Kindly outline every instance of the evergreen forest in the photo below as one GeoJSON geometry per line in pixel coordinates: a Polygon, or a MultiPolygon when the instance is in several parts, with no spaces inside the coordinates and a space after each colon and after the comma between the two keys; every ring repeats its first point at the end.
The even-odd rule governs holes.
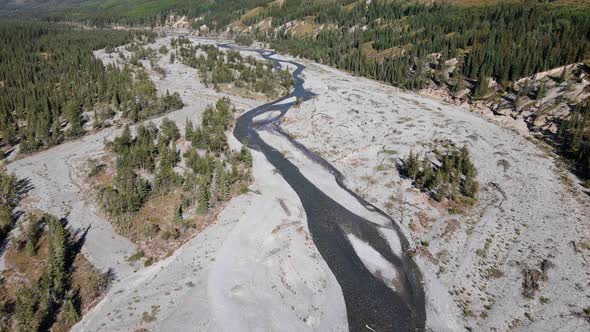
{"type": "Polygon", "coordinates": [[[147,42],[155,37],[153,33],[133,31],[120,31],[109,29],[85,29],[71,25],[37,22],[1,21],[0,26],[0,38],[3,42],[0,52],[0,133],[5,149],[20,143],[20,152],[31,152],[58,144],[65,139],[81,136],[89,129],[99,128],[117,112],[122,111],[124,116],[136,121],[182,106],[178,96],[164,96],[161,101],[150,79],[141,69],[105,65],[93,55],[93,51],[104,48],[108,50],[133,41],[147,42]],[[91,124],[90,128],[84,124],[91,124]]]}

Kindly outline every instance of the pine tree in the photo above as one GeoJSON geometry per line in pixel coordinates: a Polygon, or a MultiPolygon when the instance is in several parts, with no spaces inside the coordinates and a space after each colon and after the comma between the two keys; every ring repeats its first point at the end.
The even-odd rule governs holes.
{"type": "Polygon", "coordinates": [[[232,161],[232,167],[231,172],[229,176],[229,180],[230,184],[233,184],[240,180],[240,174],[238,170],[238,168],[235,161],[232,161]]]}
{"type": "Polygon", "coordinates": [[[69,326],[73,326],[80,318],[79,314],[74,303],[74,298],[73,300],[74,295],[72,291],[68,291],[65,299],[63,305],[63,318],[67,325],[69,326]]]}
{"type": "Polygon", "coordinates": [[[6,237],[9,233],[13,226],[14,222],[13,210],[17,204],[18,196],[16,189],[16,176],[5,174],[3,170],[0,169],[0,241],[4,241],[6,237]]]}
{"type": "Polygon", "coordinates": [[[17,204],[18,200],[18,196],[16,187],[17,183],[17,180],[15,176],[6,174],[1,168],[0,170],[0,205],[4,205],[8,206],[12,208],[17,204]]]}
{"type": "Polygon", "coordinates": [[[409,177],[413,180],[415,180],[418,175],[420,171],[420,162],[417,156],[412,152],[414,151],[410,151],[408,158],[404,161],[404,165],[405,171],[408,177],[409,177]]]}
{"type": "Polygon", "coordinates": [[[39,220],[32,216],[28,216],[25,227],[25,235],[26,241],[25,248],[28,254],[32,256],[36,254],[38,242],[41,235],[42,227],[39,220]]]}
{"type": "Polygon", "coordinates": [[[422,161],[423,168],[423,172],[421,178],[421,183],[423,187],[427,189],[431,189],[432,188],[434,175],[433,169],[430,161],[425,155],[423,162],[422,161]]]}
{"type": "Polygon", "coordinates": [[[199,214],[205,214],[208,212],[210,195],[208,185],[207,183],[202,183],[199,187],[197,193],[197,207],[196,212],[199,214]]]}
{"type": "Polygon", "coordinates": [[[536,97],[536,99],[541,99],[545,97],[547,92],[547,88],[545,83],[543,81],[539,86],[537,90],[536,97]]]}
{"type": "Polygon", "coordinates": [[[218,201],[224,201],[228,198],[229,194],[229,184],[227,172],[221,161],[217,161],[215,169],[215,187],[216,197],[218,201]]]}
{"type": "Polygon", "coordinates": [[[48,227],[49,247],[48,270],[47,272],[50,283],[50,288],[49,290],[52,297],[59,299],[64,295],[66,284],[66,260],[68,253],[68,234],[61,221],[55,217],[47,214],[44,218],[48,227]]]}
{"type": "Polygon", "coordinates": [[[62,138],[61,125],[59,118],[60,117],[56,117],[53,121],[51,133],[51,144],[54,145],[59,144],[62,138]]]}
{"type": "Polygon", "coordinates": [[[469,170],[465,175],[465,176],[462,193],[466,196],[471,197],[475,197],[476,194],[478,190],[478,184],[475,180],[475,175],[473,170],[469,168],[469,170]]]}
{"type": "Polygon", "coordinates": [[[435,176],[434,181],[436,184],[434,194],[434,199],[440,202],[441,201],[448,195],[448,184],[446,183],[444,174],[441,172],[436,172],[435,176]]]}
{"type": "Polygon", "coordinates": [[[185,124],[185,139],[191,142],[194,136],[194,127],[192,122],[187,118],[185,124]]]}
{"type": "Polygon", "coordinates": [[[74,98],[66,103],[64,113],[65,117],[69,124],[69,127],[67,131],[67,136],[73,137],[80,136],[83,132],[82,126],[81,109],[79,102],[78,103],[74,98]]]}
{"type": "Polygon", "coordinates": [[[38,320],[37,311],[39,306],[38,295],[33,289],[26,288],[22,288],[17,291],[16,298],[15,312],[16,326],[18,331],[27,332],[38,332],[40,324],[38,320]]]}
{"type": "Polygon", "coordinates": [[[488,95],[489,93],[489,80],[487,76],[482,72],[479,77],[477,86],[474,93],[475,97],[484,97],[488,95]]]}
{"type": "Polygon", "coordinates": [[[114,142],[114,149],[117,154],[122,155],[127,153],[132,141],[131,131],[130,130],[129,125],[126,125],[121,135],[115,138],[114,142]]]}
{"type": "Polygon", "coordinates": [[[173,220],[176,223],[182,223],[183,219],[183,207],[181,203],[174,211],[173,220]]]}
{"type": "Polygon", "coordinates": [[[253,159],[250,151],[247,147],[247,144],[243,144],[240,150],[239,160],[244,163],[244,164],[247,168],[251,168],[253,163],[253,159]]]}

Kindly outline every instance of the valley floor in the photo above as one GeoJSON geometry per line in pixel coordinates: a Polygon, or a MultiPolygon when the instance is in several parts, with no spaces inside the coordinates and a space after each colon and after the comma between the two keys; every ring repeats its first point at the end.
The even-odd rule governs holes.
{"type": "MultiPolygon", "coordinates": [[[[121,129],[108,129],[13,162],[8,167],[20,178],[27,178],[33,187],[23,205],[23,209],[48,211],[60,216],[68,216],[72,228],[88,229],[83,252],[93,264],[104,270],[112,268],[117,279],[102,301],[82,318],[73,330],[88,331],[126,331],[141,328],[166,331],[171,330],[286,330],[298,331],[305,330],[340,331],[347,329],[346,312],[339,285],[314,246],[308,230],[304,211],[295,193],[259,153],[254,153],[254,182],[249,193],[231,200],[216,222],[187,242],[171,256],[149,267],[142,267],[127,259],[138,251],[130,241],[116,234],[91,197],[85,196],[90,192],[85,186],[88,158],[101,158],[104,154],[104,143],[120,134],[121,129]]],[[[201,114],[208,104],[223,96],[229,97],[239,110],[247,110],[262,102],[224,94],[202,85],[195,70],[177,62],[172,64],[164,56],[157,64],[166,70],[165,76],[150,72],[159,92],[180,92],[185,108],[150,121],[157,124],[164,118],[170,118],[182,129],[186,118],[199,124],[201,114]]],[[[96,56],[108,63],[120,63],[116,55],[97,51],[96,56]]],[[[170,42],[171,38],[162,38],[150,47],[157,48],[170,42]]],[[[241,145],[228,133],[231,147],[238,150],[241,145]]]]}
{"type": "Polygon", "coordinates": [[[577,316],[590,305],[588,283],[590,279],[590,250],[583,248],[590,243],[590,200],[572,176],[547,152],[515,132],[501,127],[474,114],[446,104],[313,63],[304,63],[308,66],[304,74],[307,87],[317,94],[316,98],[289,112],[283,120],[281,127],[295,139],[327,160],[343,173],[348,187],[383,209],[396,220],[401,220],[403,228],[419,249],[418,260],[425,275],[429,307],[429,325],[437,330],[454,330],[457,325],[469,326],[476,330],[544,330],[580,331],[588,328],[588,321],[577,316]],[[396,165],[411,152],[423,153],[442,146],[443,142],[451,142],[458,147],[467,146],[478,173],[477,179],[480,184],[479,200],[475,206],[464,214],[450,214],[447,206],[436,202],[412,187],[410,179],[401,178],[396,165]],[[547,278],[532,300],[522,296],[523,272],[527,268],[540,270],[543,261],[548,262],[547,278]],[[446,320],[451,316],[458,317],[455,323],[446,320]]]}
{"type": "MultiPolygon", "coordinates": [[[[588,323],[574,315],[589,306],[590,250],[576,251],[573,244],[590,242],[590,200],[552,158],[535,145],[517,134],[454,107],[316,64],[305,62],[305,85],[318,96],[289,111],[280,126],[294,138],[322,156],[344,174],[347,185],[396,219],[415,247],[423,246],[415,258],[423,271],[427,298],[428,326],[437,331],[456,330],[468,325],[475,330],[585,330],[588,323]],[[464,215],[449,215],[448,210],[412,188],[409,180],[400,177],[395,163],[410,151],[423,152],[438,139],[468,146],[479,175],[480,191],[478,203],[464,215]],[[522,296],[523,268],[538,268],[544,259],[552,263],[542,288],[532,300],[522,296]]],[[[108,129],[10,163],[8,169],[20,178],[28,178],[33,187],[23,207],[69,217],[71,227],[89,229],[83,251],[90,261],[102,270],[113,268],[118,280],[105,297],[73,330],[82,331],[126,331],[144,328],[157,331],[220,330],[342,331],[347,329],[346,310],[339,285],[312,242],[303,208],[296,194],[260,153],[254,152],[254,183],[247,194],[232,199],[215,222],[182,246],[173,255],[149,267],[138,267],[126,259],[137,251],[132,242],[115,234],[90,197],[84,195],[86,160],[104,155],[104,141],[113,139],[121,129],[108,129]]],[[[201,85],[196,71],[178,62],[171,64],[165,56],[157,62],[168,74],[150,73],[160,93],[179,91],[186,107],[167,116],[183,128],[187,117],[197,124],[206,105],[225,95],[201,85]]],[[[351,211],[378,223],[383,222],[335,185],[334,177],[305,156],[285,138],[267,131],[261,137],[291,160],[312,183],[351,211]]],[[[247,110],[262,103],[229,95],[239,110],[247,110]]],[[[382,272],[388,272],[370,253],[362,262],[382,272]]],[[[95,55],[107,63],[118,59],[99,51],[95,55]]],[[[171,37],[159,38],[153,48],[169,43],[171,37]]],[[[240,145],[229,132],[231,148],[239,149],[240,145]]]]}

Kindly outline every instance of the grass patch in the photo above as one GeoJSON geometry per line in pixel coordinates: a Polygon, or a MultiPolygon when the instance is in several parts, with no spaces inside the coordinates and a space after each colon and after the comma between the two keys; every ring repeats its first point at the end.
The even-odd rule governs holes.
{"type": "Polygon", "coordinates": [[[144,255],[145,255],[143,251],[139,251],[126,259],[130,262],[134,262],[138,261],[144,257],[144,255]]]}

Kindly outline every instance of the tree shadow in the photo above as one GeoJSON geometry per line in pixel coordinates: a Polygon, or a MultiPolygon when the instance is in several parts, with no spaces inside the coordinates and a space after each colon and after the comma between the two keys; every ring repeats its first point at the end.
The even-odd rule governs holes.
{"type": "Polygon", "coordinates": [[[13,212],[10,224],[7,226],[5,231],[0,231],[0,256],[2,256],[7,248],[10,241],[9,235],[19,219],[25,214],[25,212],[21,210],[16,210],[18,211],[13,212]]]}
{"type": "Polygon", "coordinates": [[[16,183],[16,191],[19,202],[20,201],[25,198],[30,191],[34,189],[34,185],[33,187],[32,182],[29,178],[21,178],[23,179],[18,179],[16,183]]]}
{"type": "Polygon", "coordinates": [[[3,234],[0,234],[0,256],[2,256],[7,248],[9,242],[8,237],[3,234]]]}
{"type": "Polygon", "coordinates": [[[10,219],[3,227],[0,227],[0,256],[4,254],[9,242],[10,242],[9,235],[16,225],[18,221],[25,213],[23,210],[14,210],[14,206],[16,206],[21,200],[25,198],[30,191],[34,188],[29,178],[23,178],[17,180],[15,186],[16,198],[16,202],[10,202],[9,208],[12,209],[7,215],[3,216],[3,218],[10,219]]]}
{"type": "Polygon", "coordinates": [[[15,152],[16,148],[14,146],[10,148],[4,152],[3,153],[3,158],[1,159],[5,159],[8,158],[11,154],[15,152]]]}
{"type": "Polygon", "coordinates": [[[87,235],[91,227],[91,225],[89,225],[89,226],[82,230],[81,229],[75,230],[77,231],[72,232],[72,242],[70,246],[70,253],[75,256],[76,255],[81,252],[81,250],[86,240],[87,235]]]}

